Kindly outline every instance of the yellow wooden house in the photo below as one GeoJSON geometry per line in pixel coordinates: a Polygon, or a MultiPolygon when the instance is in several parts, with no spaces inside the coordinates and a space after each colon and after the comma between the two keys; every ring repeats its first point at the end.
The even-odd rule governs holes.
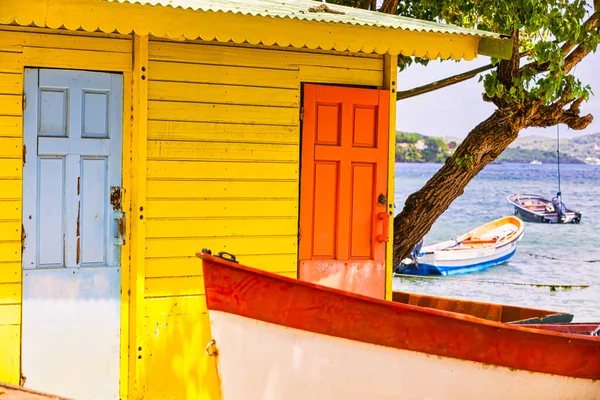
{"type": "Polygon", "coordinates": [[[80,399],[219,399],[219,386],[214,361],[205,355],[205,346],[211,339],[203,292],[201,264],[194,254],[203,248],[234,253],[244,264],[381,298],[391,299],[391,248],[397,64],[398,54],[469,61],[481,54],[503,58],[510,54],[510,43],[498,35],[305,0],[149,0],[145,2],[100,0],[0,0],[0,381],[80,399]]]}

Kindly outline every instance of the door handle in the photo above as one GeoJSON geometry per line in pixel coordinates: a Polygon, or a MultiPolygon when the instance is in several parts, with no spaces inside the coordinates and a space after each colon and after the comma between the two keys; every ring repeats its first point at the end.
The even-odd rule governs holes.
{"type": "Polygon", "coordinates": [[[125,244],[126,222],[126,213],[117,210],[114,214],[114,218],[116,221],[116,237],[114,237],[114,244],[121,246],[125,244]]]}
{"type": "Polygon", "coordinates": [[[389,240],[389,215],[385,212],[382,212],[378,213],[378,219],[383,220],[383,233],[377,236],[377,240],[380,242],[388,242],[389,240]]]}

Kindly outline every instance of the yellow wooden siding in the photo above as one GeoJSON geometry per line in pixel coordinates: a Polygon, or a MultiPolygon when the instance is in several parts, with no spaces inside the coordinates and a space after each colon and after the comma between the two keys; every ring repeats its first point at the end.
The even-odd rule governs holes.
{"type": "Polygon", "coordinates": [[[203,248],[234,253],[242,263],[293,278],[297,278],[297,253],[301,82],[381,86],[383,81],[383,62],[381,57],[351,57],[321,52],[304,52],[206,44],[187,44],[151,41],[149,47],[146,243],[146,263],[144,292],[146,297],[147,367],[147,394],[158,397],[217,398],[218,384],[213,359],[205,356],[204,348],[211,338],[205,303],[201,260],[194,255],[203,248]]]}
{"type": "Polygon", "coordinates": [[[75,33],[69,34],[37,29],[25,29],[4,26],[0,28],[0,353],[2,357],[0,364],[0,380],[18,385],[20,376],[21,288],[21,239],[22,197],[23,124],[22,120],[23,104],[23,81],[24,67],[75,68],[88,70],[127,71],[131,70],[131,41],[127,39],[119,39],[89,35],[85,36],[75,33]]]}
{"type": "MultiPolygon", "coordinates": [[[[187,255],[187,256],[164,258],[155,258],[147,260],[146,265],[146,278],[178,277],[198,275],[202,271],[201,261],[194,255],[187,255]]],[[[276,273],[286,271],[292,271],[296,269],[297,261],[285,254],[270,254],[266,255],[246,255],[242,258],[245,263],[267,271],[276,273]]]]}
{"type": "Polygon", "coordinates": [[[150,375],[147,384],[148,398],[159,399],[216,399],[220,398],[218,390],[219,385],[214,358],[198,356],[205,354],[205,346],[211,339],[210,332],[206,327],[209,323],[204,296],[189,296],[152,299],[146,300],[145,334],[147,343],[144,354],[148,371],[161,371],[150,375]]]}
{"type": "Polygon", "coordinates": [[[172,258],[189,256],[204,247],[216,246],[239,255],[288,254],[293,262],[285,263],[295,269],[297,237],[299,157],[299,114],[301,82],[320,82],[380,86],[383,81],[383,59],[379,57],[351,57],[325,52],[304,52],[207,44],[184,44],[152,40],[149,44],[148,122],[147,251],[148,262],[155,258],[172,258]]]}
{"type": "Polygon", "coordinates": [[[9,262],[5,261],[0,263],[0,280],[2,284],[19,283],[21,282],[21,267],[20,260],[17,262],[9,262]]]}
{"type": "MultiPolygon", "coordinates": [[[[21,52],[8,51],[4,51],[0,48],[0,73],[19,73],[23,68],[23,63],[22,56],[21,52]]],[[[3,31],[2,35],[6,34],[3,31]]]]}
{"type": "MultiPolygon", "coordinates": [[[[264,69],[267,76],[262,84],[257,84],[255,79],[249,79],[249,84],[257,86],[281,87],[277,80],[277,75],[269,77],[267,73],[272,70],[279,70],[298,71],[310,66],[317,67],[326,67],[338,69],[338,73],[317,77],[322,80],[332,84],[341,79],[338,74],[343,75],[343,71],[352,70],[359,74],[365,71],[378,71],[379,78],[377,82],[373,81],[372,86],[381,86],[383,79],[383,56],[347,56],[340,53],[312,51],[284,50],[268,47],[257,48],[253,46],[232,46],[217,44],[183,44],[164,41],[150,41],[150,61],[159,61],[234,67],[243,67],[264,69]]],[[[214,79],[207,82],[212,82],[219,79],[219,74],[214,79]]]]}
{"type": "MultiPolygon", "coordinates": [[[[20,371],[20,348],[14,349],[13,350],[14,344],[20,344],[20,319],[13,324],[3,324],[0,319],[0,351],[2,351],[2,359],[0,363],[0,380],[14,384],[19,384],[19,375],[15,373],[20,371]]],[[[5,306],[0,309],[0,315],[8,313],[5,306]]]]}
{"type": "Polygon", "coordinates": [[[23,77],[21,49],[15,45],[8,45],[0,31],[0,229],[0,353],[2,357],[0,364],[0,380],[15,384],[19,384],[20,370],[20,315],[21,293],[21,200],[22,186],[21,182],[22,168],[22,107],[23,77]]]}
{"type": "Polygon", "coordinates": [[[146,392],[147,374],[147,361],[143,356],[146,348],[144,308],[145,238],[146,221],[145,217],[146,203],[147,123],[148,107],[148,81],[147,77],[148,59],[148,36],[134,35],[132,52],[133,60],[131,95],[131,166],[131,217],[132,221],[130,235],[131,261],[131,282],[129,294],[131,302],[130,304],[129,347],[135,349],[129,353],[129,390],[132,390],[135,398],[143,397],[152,398],[154,394],[146,392]]]}
{"type": "Polygon", "coordinates": [[[152,120],[148,122],[148,134],[151,139],[160,141],[161,140],[192,142],[221,142],[240,143],[238,142],[249,143],[296,144],[298,139],[297,126],[259,125],[237,124],[227,124],[208,122],[163,121],[152,120]]]}

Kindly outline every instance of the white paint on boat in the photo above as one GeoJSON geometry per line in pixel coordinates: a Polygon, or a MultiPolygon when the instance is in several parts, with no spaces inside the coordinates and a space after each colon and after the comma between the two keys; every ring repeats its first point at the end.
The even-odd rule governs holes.
{"type": "Polygon", "coordinates": [[[328,399],[360,400],[369,399],[487,399],[596,400],[600,399],[600,381],[532,372],[381,346],[299,330],[223,312],[210,310],[212,335],[216,342],[218,371],[220,376],[223,400],[328,399]]]}
{"type": "Polygon", "coordinates": [[[492,247],[487,247],[466,249],[460,252],[450,251],[438,251],[425,254],[418,258],[419,264],[426,264],[435,266],[458,267],[468,266],[477,263],[484,263],[505,257],[516,250],[518,241],[516,240],[501,247],[496,248],[492,247]]]}
{"type": "MultiPolygon", "coordinates": [[[[422,248],[417,258],[418,264],[426,270],[436,270],[443,275],[447,275],[455,273],[480,270],[508,260],[515,253],[518,242],[522,239],[524,231],[524,222],[515,217],[509,216],[489,222],[451,240],[429,245],[422,248]]],[[[411,260],[405,260],[404,265],[408,264],[411,260]]]]}

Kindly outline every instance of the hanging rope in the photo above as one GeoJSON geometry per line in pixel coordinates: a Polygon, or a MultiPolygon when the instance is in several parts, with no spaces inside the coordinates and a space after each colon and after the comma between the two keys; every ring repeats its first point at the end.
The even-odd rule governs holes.
{"type": "Polygon", "coordinates": [[[534,287],[539,288],[548,288],[552,291],[556,291],[558,289],[566,290],[577,289],[584,289],[589,287],[591,285],[568,285],[554,284],[532,283],[510,282],[483,280],[477,280],[469,279],[434,276],[424,276],[412,275],[398,274],[394,273],[393,276],[398,278],[415,280],[428,279],[449,281],[471,282],[481,284],[509,285],[534,287]]]}
{"type": "Polygon", "coordinates": [[[600,259],[592,259],[576,260],[563,258],[559,258],[543,255],[539,255],[531,253],[529,253],[529,255],[538,258],[543,258],[552,260],[563,261],[579,261],[589,263],[593,263],[600,262],[600,259]]]}
{"type": "Polygon", "coordinates": [[[560,143],[559,128],[559,124],[557,124],[557,161],[558,181],[558,190],[557,197],[558,197],[561,202],[562,200],[561,188],[560,169],[560,143]]]}

